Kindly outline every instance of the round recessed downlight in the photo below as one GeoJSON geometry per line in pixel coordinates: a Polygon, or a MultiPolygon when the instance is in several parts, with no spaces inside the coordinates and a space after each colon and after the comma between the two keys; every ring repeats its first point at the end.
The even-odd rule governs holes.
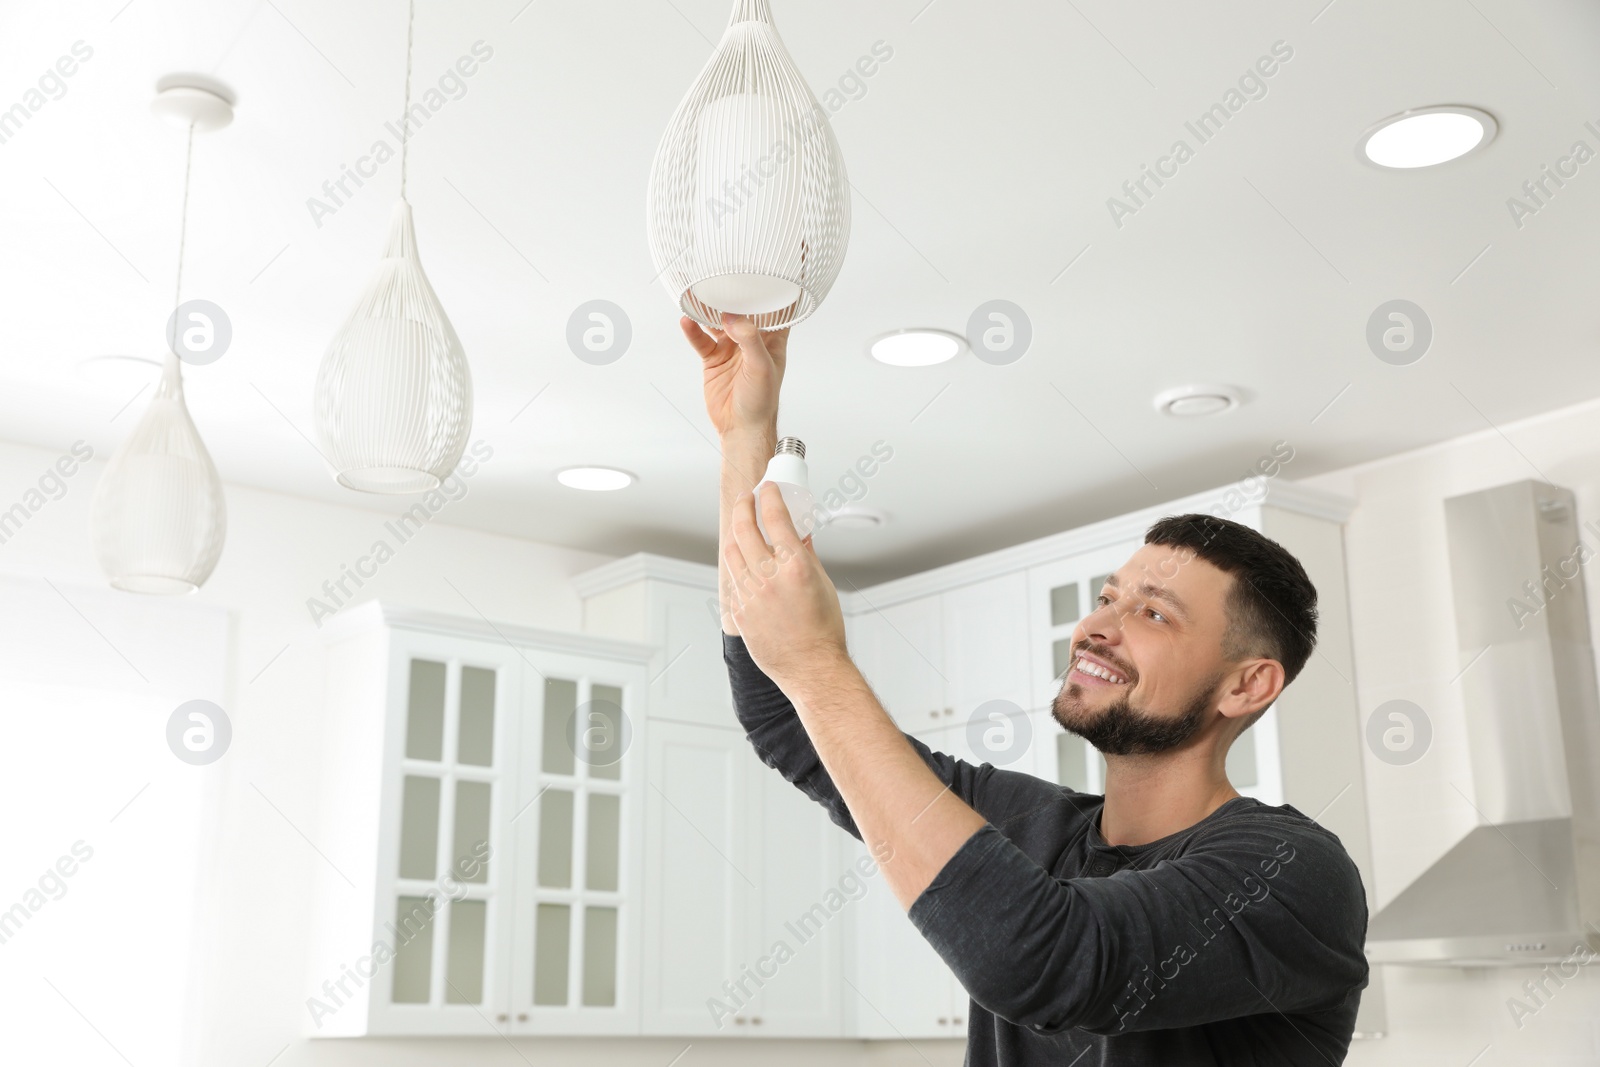
{"type": "Polygon", "coordinates": [[[1491,141],[1497,133],[1498,125],[1492,115],[1480,109],[1463,105],[1441,105],[1406,111],[1389,117],[1365,131],[1357,144],[1357,155],[1365,162],[1387,169],[1414,169],[1438,165],[1464,156],[1481,149],[1491,141]]]}
{"type": "Polygon", "coordinates": [[[863,508],[846,505],[824,516],[822,525],[827,528],[852,529],[875,529],[887,523],[887,515],[879,510],[863,508]]]}
{"type": "Polygon", "coordinates": [[[638,479],[629,472],[616,469],[600,467],[575,467],[562,470],[556,474],[557,480],[562,484],[571,488],[588,491],[611,491],[626,488],[638,479]]]}
{"type": "Polygon", "coordinates": [[[874,359],[891,366],[908,367],[929,366],[948,361],[962,354],[967,348],[966,340],[958,334],[940,329],[912,328],[890,332],[875,339],[870,345],[870,353],[874,359]]]}
{"type": "Polygon", "coordinates": [[[1165,391],[1154,398],[1153,405],[1159,412],[1176,417],[1199,417],[1219,414],[1238,406],[1242,399],[1240,391],[1229,385],[1188,385],[1165,391]]]}

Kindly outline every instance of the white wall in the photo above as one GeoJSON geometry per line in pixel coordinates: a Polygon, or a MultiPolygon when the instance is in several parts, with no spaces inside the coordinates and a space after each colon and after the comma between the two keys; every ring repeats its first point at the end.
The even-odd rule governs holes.
{"type": "MultiPolygon", "coordinates": [[[[1572,489],[1580,522],[1600,518],[1600,435],[1595,429],[1600,402],[1586,403],[1355,468],[1309,479],[1304,483],[1348,494],[1359,501],[1345,534],[1357,690],[1362,720],[1387,699],[1407,699],[1421,707],[1434,728],[1430,750],[1417,763],[1392,767],[1364,751],[1377,900],[1382,907],[1474,825],[1478,817],[1462,794],[1473,795],[1461,692],[1452,682],[1459,670],[1442,501],[1448,497],[1532,477],[1572,489]]],[[[1521,987],[1539,975],[1537,968],[1446,970],[1387,967],[1389,1037],[1355,1043],[1348,1062],[1353,1065],[1600,1065],[1600,967],[1590,966],[1563,987],[1554,982],[1539,1012],[1515,1025],[1507,999],[1520,996],[1530,1008],[1539,1006],[1521,987]]],[[[1600,575],[1592,564],[1584,573],[1593,636],[1600,640],[1600,575]]]]}
{"type": "MultiPolygon", "coordinates": [[[[183,1063],[423,1067],[451,1063],[583,1062],[591,1067],[654,1067],[671,1062],[689,1042],[645,1040],[525,1041],[312,1041],[306,1038],[303,929],[309,889],[338,877],[304,837],[317,824],[320,670],[306,600],[383,535],[385,515],[229,486],[229,538],[221,563],[197,601],[228,612],[225,706],[235,725],[232,749],[211,768],[185,768],[159,748],[155,757],[201,781],[204,852],[194,890],[196,944],[186,989],[142,988],[139,959],[106,958],[98,965],[123,976],[130,993],[181,1015],[180,1031],[190,1035],[183,1063]]],[[[1398,769],[1369,758],[1367,770],[1378,900],[1384,903],[1470,826],[1474,816],[1448,783],[1468,781],[1459,698],[1449,685],[1456,668],[1441,502],[1449,495],[1542,473],[1577,492],[1580,517],[1600,517],[1600,436],[1590,432],[1600,403],[1557,414],[1310,481],[1354,496],[1361,502],[1346,532],[1357,683],[1363,715],[1386,699],[1403,696],[1425,707],[1436,728],[1433,749],[1421,763],[1398,769]]],[[[1348,1063],[1360,1065],[1439,1064],[1541,1064],[1600,1064],[1600,978],[1590,969],[1517,1030],[1505,1004],[1535,972],[1395,969],[1388,974],[1389,1037],[1355,1043],[1348,1063]]],[[[607,556],[451,528],[447,509],[358,592],[409,606],[577,632],[582,627],[569,576],[607,561],[607,556]]],[[[88,542],[88,505],[99,460],[69,480],[64,498],[45,504],[0,550],[0,574],[49,579],[75,598],[104,587],[88,542]]],[[[682,1064],[793,1064],[960,1064],[962,1043],[759,1042],[697,1039],[682,1064]]],[[[107,1000],[74,1005],[106,1032],[102,1041],[65,1005],[49,1021],[70,1039],[74,1063],[122,1063],[110,1045],[133,1043],[136,1022],[107,1000]]],[[[0,510],[19,499],[70,442],[57,452],[0,444],[0,510]]],[[[0,973],[34,983],[68,964],[2,947],[0,973]]],[[[7,835],[7,848],[24,841],[24,869],[55,859],[47,840],[7,835]]],[[[89,895],[77,886],[40,918],[65,924],[89,895]]],[[[88,733],[76,745],[121,745],[119,736],[88,733]]],[[[1600,582],[1589,574],[1590,604],[1600,606],[1600,582]]],[[[12,748],[7,762],[27,759],[27,752],[12,748]]]]}

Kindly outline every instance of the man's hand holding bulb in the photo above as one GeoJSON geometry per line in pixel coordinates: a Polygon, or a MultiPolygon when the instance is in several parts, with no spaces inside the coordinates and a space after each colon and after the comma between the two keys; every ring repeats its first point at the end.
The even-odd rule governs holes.
{"type": "Polygon", "coordinates": [[[848,662],[843,618],[836,589],[816,557],[810,535],[801,538],[775,482],[760,493],[761,523],[773,540],[769,546],[758,523],[754,489],[776,448],[779,393],[786,363],[788,329],[764,334],[746,317],[725,315],[722,330],[707,330],[686,316],[679,321],[686,337],[701,357],[707,412],[720,437],[722,455],[719,587],[724,633],[740,634],[753,661],[783,690],[813,672],[848,662]]]}

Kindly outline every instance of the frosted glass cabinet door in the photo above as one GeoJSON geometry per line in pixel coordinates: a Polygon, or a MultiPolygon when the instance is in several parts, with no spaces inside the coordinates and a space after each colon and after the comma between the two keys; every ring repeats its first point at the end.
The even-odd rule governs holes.
{"type": "Polygon", "coordinates": [[[501,828],[513,762],[507,755],[515,741],[520,669],[510,648],[445,637],[398,632],[392,637],[389,694],[389,771],[380,856],[381,888],[375,937],[394,956],[373,975],[373,1030],[396,1033],[454,1033],[493,1032],[488,1020],[505,1011],[506,983],[502,947],[508,934],[509,843],[501,828]]]}
{"type": "Polygon", "coordinates": [[[514,932],[511,948],[511,1032],[530,1034],[635,1033],[638,1027],[637,936],[640,902],[638,890],[643,749],[634,747],[634,728],[641,723],[647,672],[638,667],[540,650],[524,650],[521,768],[510,821],[518,847],[514,932]]]}

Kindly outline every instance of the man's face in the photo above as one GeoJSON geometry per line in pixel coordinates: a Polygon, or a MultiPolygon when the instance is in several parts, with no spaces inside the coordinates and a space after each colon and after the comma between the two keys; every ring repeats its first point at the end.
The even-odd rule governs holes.
{"type": "Polygon", "coordinates": [[[1216,704],[1216,691],[1229,666],[1222,654],[1222,639],[1227,623],[1225,604],[1234,578],[1182,547],[1144,545],[1096,591],[1090,614],[1079,622],[1072,635],[1073,662],[1053,703],[1053,717],[1067,730],[1083,737],[1103,753],[1118,755],[1161,752],[1186,743],[1206,725],[1216,704]]]}

